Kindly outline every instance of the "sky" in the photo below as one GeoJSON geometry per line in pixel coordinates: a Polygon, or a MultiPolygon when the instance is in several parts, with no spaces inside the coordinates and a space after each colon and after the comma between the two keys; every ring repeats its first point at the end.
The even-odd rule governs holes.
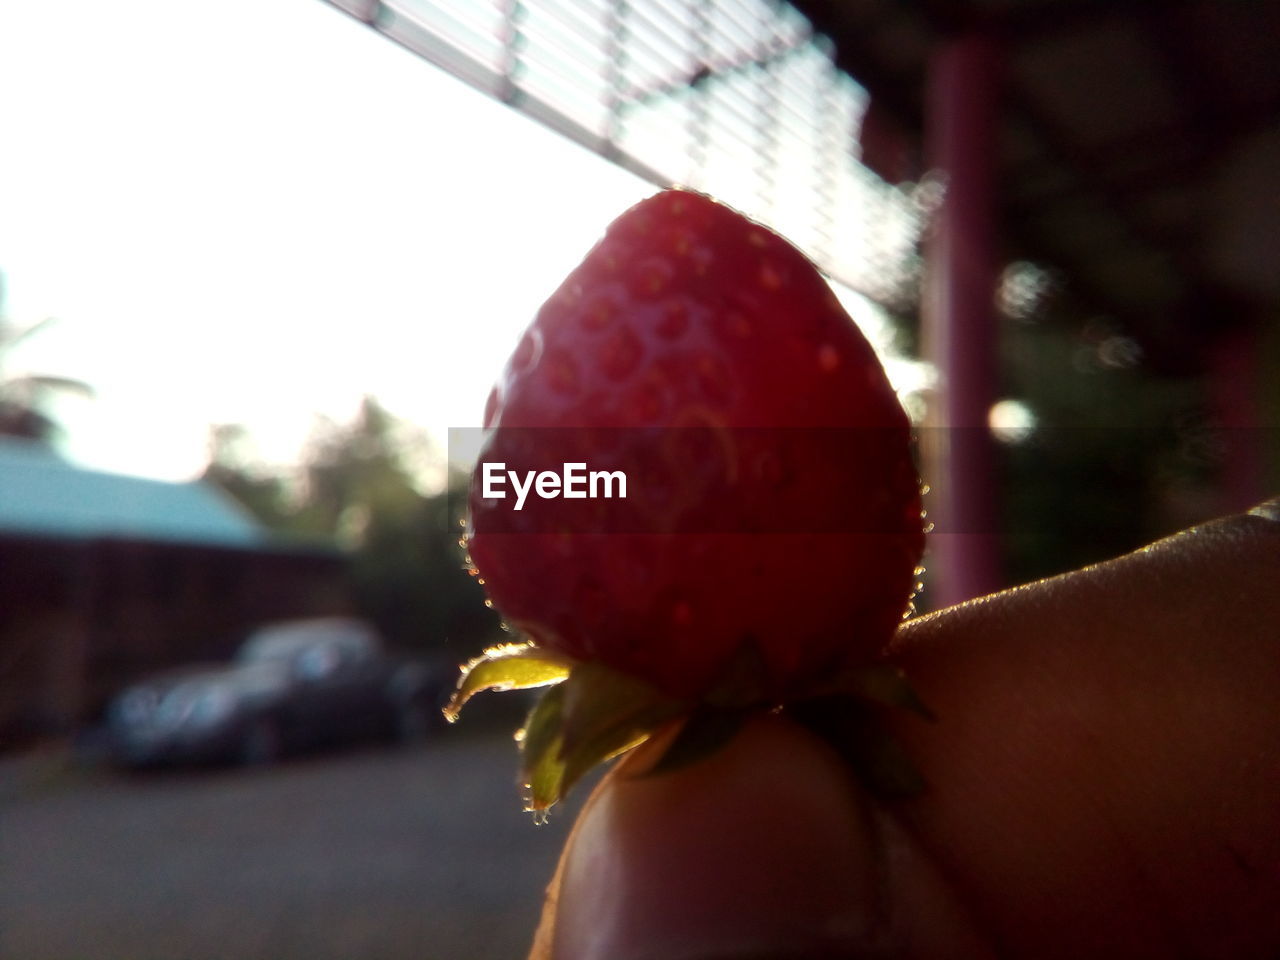
{"type": "Polygon", "coordinates": [[[136,0],[127,4],[68,0],[56,4],[0,3],[0,270],[6,279],[5,317],[20,327],[51,315],[58,319],[6,358],[7,370],[74,376],[94,386],[94,400],[65,399],[56,410],[67,430],[66,454],[89,467],[173,480],[192,479],[206,466],[210,424],[243,423],[267,463],[293,463],[318,414],[345,421],[365,394],[441,439],[449,428],[478,426],[486,394],[525,324],[616,215],[656,188],[471,89],[319,0],[136,0]]]}

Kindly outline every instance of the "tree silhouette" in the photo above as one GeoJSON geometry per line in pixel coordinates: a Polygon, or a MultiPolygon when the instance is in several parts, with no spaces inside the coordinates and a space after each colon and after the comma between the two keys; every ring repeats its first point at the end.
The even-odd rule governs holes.
{"type": "Polygon", "coordinates": [[[60,426],[49,411],[50,401],[57,393],[73,393],[92,397],[93,389],[83,381],[55,375],[8,372],[9,362],[15,350],[55,322],[55,318],[47,317],[25,327],[16,324],[5,315],[5,279],[0,273],[0,435],[16,436],[52,444],[60,435],[60,426]]]}
{"type": "Polygon", "coordinates": [[[293,477],[252,464],[242,426],[215,427],[206,479],[226,490],[268,527],[282,535],[339,544],[350,553],[354,593],[361,612],[375,622],[392,643],[399,648],[467,658],[498,633],[498,617],[484,605],[483,592],[466,571],[457,541],[459,528],[446,492],[424,492],[410,462],[433,459],[420,436],[371,398],[365,399],[352,423],[325,423],[313,436],[293,477]]]}

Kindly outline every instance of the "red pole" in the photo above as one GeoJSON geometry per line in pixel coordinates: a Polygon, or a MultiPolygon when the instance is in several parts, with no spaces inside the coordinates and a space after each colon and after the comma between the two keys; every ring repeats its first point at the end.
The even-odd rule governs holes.
{"type": "Polygon", "coordinates": [[[1220,512],[1245,511],[1267,496],[1264,445],[1265,432],[1260,369],[1261,338],[1259,326],[1244,326],[1220,336],[1209,352],[1210,397],[1222,436],[1223,463],[1220,478],[1220,512]]]}
{"type": "Polygon", "coordinates": [[[923,341],[925,357],[934,365],[938,379],[924,433],[926,480],[932,490],[925,503],[934,527],[926,563],[929,606],[936,608],[983,595],[1001,586],[993,449],[987,416],[996,398],[997,362],[996,292],[998,277],[996,180],[998,53],[991,37],[973,34],[947,40],[934,55],[928,77],[925,142],[928,165],[943,181],[944,194],[927,239],[923,307],[923,341]]]}

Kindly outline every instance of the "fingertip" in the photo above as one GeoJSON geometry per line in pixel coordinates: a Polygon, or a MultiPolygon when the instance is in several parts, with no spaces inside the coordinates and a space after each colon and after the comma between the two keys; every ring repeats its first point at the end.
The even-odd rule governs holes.
{"type": "Polygon", "coordinates": [[[984,951],[949,891],[896,822],[868,801],[832,750],[781,716],[757,718],[721,751],[688,767],[657,775],[636,775],[646,762],[642,756],[614,771],[589,800],[572,835],[550,892],[532,956],[562,960],[627,960],[641,958],[859,956],[892,948],[901,955],[983,956],[984,951]]]}

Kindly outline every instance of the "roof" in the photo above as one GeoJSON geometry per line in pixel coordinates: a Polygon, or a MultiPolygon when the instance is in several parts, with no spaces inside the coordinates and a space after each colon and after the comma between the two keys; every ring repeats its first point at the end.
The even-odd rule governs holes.
{"type": "Polygon", "coordinates": [[[1069,296],[1084,310],[1107,314],[1128,326],[1155,364],[1175,372],[1197,372],[1202,347],[1221,329],[1244,318],[1276,317],[1280,296],[1280,2],[1273,0],[1143,2],[1129,0],[791,0],[835,44],[837,63],[870,92],[873,106],[903,134],[904,143],[918,154],[924,136],[927,81],[932,56],[948,38],[975,31],[991,37],[1000,51],[1003,73],[998,154],[1002,233],[1008,257],[1058,268],[1069,296]]]}
{"type": "Polygon", "coordinates": [[[253,547],[267,544],[267,535],[237,504],[215,487],[201,482],[174,483],[83,469],[67,461],[37,442],[0,437],[0,534],[20,534],[82,539],[110,536],[216,546],[253,547]]]}

